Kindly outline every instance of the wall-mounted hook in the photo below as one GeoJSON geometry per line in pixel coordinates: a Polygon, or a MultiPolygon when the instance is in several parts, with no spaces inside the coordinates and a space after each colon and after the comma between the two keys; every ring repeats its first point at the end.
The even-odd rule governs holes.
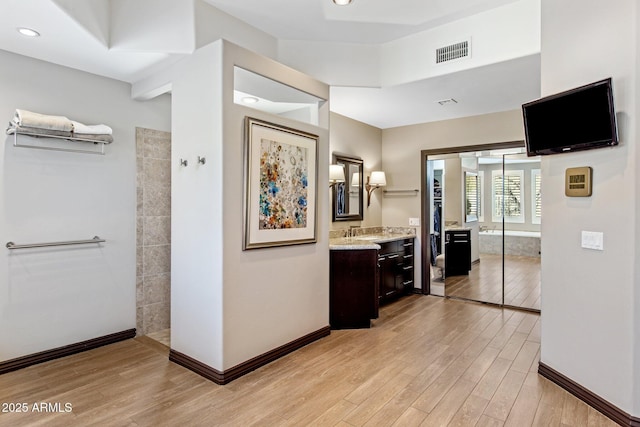
{"type": "Polygon", "coordinates": [[[180,161],[180,165],[186,167],[188,166],[188,161],[186,159],[182,159],[181,157],[180,161]]]}
{"type": "Polygon", "coordinates": [[[206,159],[207,158],[198,156],[198,163],[202,164],[203,166],[206,162],[206,159]]]}

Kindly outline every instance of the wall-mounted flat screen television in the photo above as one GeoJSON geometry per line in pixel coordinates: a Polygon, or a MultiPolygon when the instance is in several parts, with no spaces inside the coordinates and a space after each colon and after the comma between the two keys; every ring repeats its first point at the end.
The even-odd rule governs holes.
{"type": "Polygon", "coordinates": [[[611,78],[603,80],[533,101],[522,105],[527,153],[530,156],[560,153],[617,145],[618,141],[611,78]]]}

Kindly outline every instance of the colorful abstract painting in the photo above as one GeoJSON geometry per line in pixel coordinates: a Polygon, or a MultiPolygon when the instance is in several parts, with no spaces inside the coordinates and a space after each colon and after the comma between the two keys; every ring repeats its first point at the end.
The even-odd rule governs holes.
{"type": "Polygon", "coordinates": [[[247,117],[245,121],[246,130],[245,219],[245,228],[243,249],[250,249],[316,242],[317,192],[317,162],[318,136],[253,118],[247,117]]]}
{"type": "Polygon", "coordinates": [[[307,148],[262,138],[260,146],[260,178],[259,229],[274,229],[303,228],[307,226],[308,187],[307,148]]]}

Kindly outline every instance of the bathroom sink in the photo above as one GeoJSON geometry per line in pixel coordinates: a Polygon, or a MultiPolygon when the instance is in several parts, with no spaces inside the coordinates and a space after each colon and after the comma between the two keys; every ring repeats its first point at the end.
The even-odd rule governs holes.
{"type": "Polygon", "coordinates": [[[355,239],[360,240],[368,240],[372,241],[375,240],[379,240],[383,238],[383,237],[376,235],[367,235],[363,236],[360,236],[354,237],[355,239]]]}

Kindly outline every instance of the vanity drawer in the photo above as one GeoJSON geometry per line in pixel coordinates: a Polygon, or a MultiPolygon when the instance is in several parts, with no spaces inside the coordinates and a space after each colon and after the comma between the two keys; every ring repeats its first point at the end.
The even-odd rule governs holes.
{"type": "Polygon", "coordinates": [[[412,291],[414,280],[414,238],[396,240],[389,242],[380,243],[381,248],[378,252],[379,284],[379,296],[381,303],[389,301],[412,291]]]}
{"type": "Polygon", "coordinates": [[[380,256],[385,256],[391,254],[395,254],[399,251],[397,249],[398,247],[398,242],[396,241],[393,241],[389,242],[380,243],[378,244],[382,247],[381,248],[378,252],[380,256]]]}

